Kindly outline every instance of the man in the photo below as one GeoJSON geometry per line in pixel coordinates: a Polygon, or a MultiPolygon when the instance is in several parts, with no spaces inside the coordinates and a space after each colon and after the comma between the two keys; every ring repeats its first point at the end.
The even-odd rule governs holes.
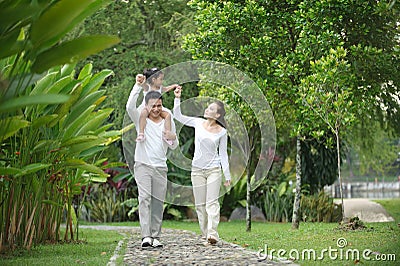
{"type": "MultiPolygon", "coordinates": [[[[163,245],[159,240],[163,214],[163,205],[165,197],[167,185],[167,172],[166,155],[168,148],[174,149],[179,145],[176,136],[175,123],[171,120],[171,130],[166,137],[164,130],[164,120],[161,116],[161,112],[166,110],[162,105],[162,96],[160,92],[156,91],[149,91],[145,97],[145,104],[144,108],[148,109],[148,114],[147,122],[144,133],[146,141],[136,143],[135,155],[134,176],[138,187],[139,197],[139,216],[142,239],[141,248],[156,247],[163,247],[163,245]],[[164,139],[173,140],[171,144],[164,139]]],[[[139,128],[139,121],[140,111],[136,106],[138,97],[145,79],[144,76],[139,74],[136,78],[136,83],[133,88],[129,97],[126,107],[129,116],[135,124],[137,131],[139,128]]]]}

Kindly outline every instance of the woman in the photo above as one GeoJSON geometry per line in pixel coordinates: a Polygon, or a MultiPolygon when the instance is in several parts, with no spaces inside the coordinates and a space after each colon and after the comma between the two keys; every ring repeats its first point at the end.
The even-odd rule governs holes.
{"type": "Polygon", "coordinates": [[[175,119],[185,125],[195,128],[195,149],[192,164],[191,181],[192,181],[196,210],[202,235],[211,244],[216,244],[219,239],[217,228],[219,223],[220,213],[220,208],[218,199],[222,176],[221,171],[221,167],[225,178],[224,186],[229,186],[231,178],[230,175],[227,148],[227,131],[225,127],[225,111],[223,103],[219,101],[214,102],[207,107],[204,112],[204,118],[183,116],[181,112],[180,106],[181,88],[176,88],[174,92],[175,96],[174,107],[173,111],[175,119]]]}

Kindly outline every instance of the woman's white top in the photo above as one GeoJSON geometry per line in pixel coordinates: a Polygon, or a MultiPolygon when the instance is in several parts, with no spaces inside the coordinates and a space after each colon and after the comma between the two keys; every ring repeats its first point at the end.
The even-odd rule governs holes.
{"type": "Polygon", "coordinates": [[[222,167],[223,172],[226,180],[231,180],[227,150],[227,132],[225,128],[222,128],[221,132],[215,133],[210,132],[204,128],[203,124],[206,120],[202,118],[185,116],[181,114],[180,103],[180,98],[175,98],[173,111],[175,119],[187,126],[194,127],[195,131],[195,147],[194,156],[192,162],[192,168],[209,169],[217,167],[222,167]]]}

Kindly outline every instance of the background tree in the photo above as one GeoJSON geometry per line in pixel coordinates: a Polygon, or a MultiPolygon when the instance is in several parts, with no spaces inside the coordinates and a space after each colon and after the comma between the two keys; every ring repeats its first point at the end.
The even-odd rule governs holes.
{"type": "MultiPolygon", "coordinates": [[[[320,118],[328,127],[330,131],[334,134],[336,146],[337,169],[342,207],[342,218],[345,220],[344,211],[341,171],[340,150],[340,142],[346,132],[345,128],[354,123],[357,111],[363,109],[365,102],[359,100],[354,97],[354,90],[352,87],[354,83],[354,78],[351,74],[351,69],[349,64],[344,59],[346,55],[345,49],[341,48],[337,50],[332,49],[330,55],[321,58],[321,59],[311,63],[311,70],[313,74],[302,80],[300,93],[302,101],[306,109],[312,109],[315,113],[314,115],[320,118]]],[[[326,140],[327,144],[332,141],[326,140]]]]}
{"type": "MultiPolygon", "coordinates": [[[[393,127],[398,127],[398,104],[393,99],[393,95],[397,95],[399,80],[397,73],[399,68],[397,51],[398,47],[398,12],[400,3],[396,1],[386,3],[375,1],[267,1],[263,2],[253,1],[206,1],[194,0],[189,2],[196,12],[194,19],[197,27],[197,32],[186,37],[184,48],[191,53],[193,58],[220,61],[234,66],[248,74],[262,89],[274,112],[278,137],[284,139],[296,136],[299,142],[306,136],[312,136],[319,133],[320,119],[316,120],[311,109],[299,111],[300,85],[302,79],[312,74],[309,63],[328,55],[331,48],[342,47],[348,51],[346,57],[356,78],[354,85],[357,89],[357,99],[363,99],[368,103],[368,107],[358,114],[360,121],[367,116],[378,119],[385,113],[385,120],[390,121],[393,127]],[[382,113],[382,106],[386,106],[391,109],[382,113]],[[380,102],[375,101],[378,95],[380,102]],[[381,84],[389,84],[383,88],[381,84]]],[[[299,217],[294,215],[293,222],[294,228],[298,227],[299,217]]],[[[296,198],[294,214],[298,213],[299,197],[296,198]]],[[[301,156],[297,156],[299,165],[301,156]]],[[[300,175],[296,180],[300,183],[300,175]]],[[[299,172],[302,166],[297,166],[299,172]]]]}

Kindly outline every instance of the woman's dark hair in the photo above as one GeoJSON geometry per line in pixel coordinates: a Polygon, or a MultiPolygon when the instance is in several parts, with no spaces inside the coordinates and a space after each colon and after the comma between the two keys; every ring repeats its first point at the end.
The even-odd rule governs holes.
{"type": "Polygon", "coordinates": [[[227,128],[227,124],[225,118],[226,111],[225,110],[223,102],[222,102],[218,100],[214,102],[218,107],[217,112],[220,116],[219,117],[216,121],[217,123],[226,129],[227,128]]]}
{"type": "Polygon", "coordinates": [[[152,84],[152,79],[157,79],[159,76],[160,75],[164,73],[158,68],[156,66],[155,68],[145,69],[143,72],[143,74],[146,78],[146,82],[150,84],[152,84]]]}

